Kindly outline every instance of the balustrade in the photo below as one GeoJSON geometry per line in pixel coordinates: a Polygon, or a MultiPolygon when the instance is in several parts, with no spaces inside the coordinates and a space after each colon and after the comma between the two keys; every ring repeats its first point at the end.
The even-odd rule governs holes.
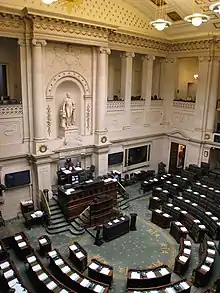
{"type": "Polygon", "coordinates": [[[195,104],[194,102],[178,101],[173,101],[173,107],[176,108],[180,108],[186,110],[193,110],[194,112],[195,108],[195,104]]]}

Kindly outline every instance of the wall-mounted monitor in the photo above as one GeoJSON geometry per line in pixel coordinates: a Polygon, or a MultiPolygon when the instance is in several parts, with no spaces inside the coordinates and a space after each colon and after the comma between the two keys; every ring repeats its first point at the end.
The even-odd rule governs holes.
{"type": "Polygon", "coordinates": [[[118,153],[109,154],[108,157],[108,163],[109,167],[111,165],[121,164],[123,161],[123,152],[116,152],[118,153]]]}
{"type": "Polygon", "coordinates": [[[128,150],[128,166],[145,162],[147,161],[147,158],[148,146],[142,146],[138,147],[132,148],[128,150]]]}
{"type": "Polygon", "coordinates": [[[5,176],[5,185],[7,188],[11,188],[15,187],[22,186],[30,184],[30,172],[29,170],[25,170],[25,171],[16,172],[7,174],[5,176]]]}

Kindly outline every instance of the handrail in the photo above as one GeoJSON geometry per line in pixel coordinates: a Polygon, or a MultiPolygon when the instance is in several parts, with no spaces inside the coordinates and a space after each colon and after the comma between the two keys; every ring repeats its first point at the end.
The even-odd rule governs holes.
{"type": "Polygon", "coordinates": [[[46,197],[43,191],[41,190],[40,189],[41,196],[41,200],[43,207],[47,213],[49,218],[50,218],[51,214],[50,208],[46,197]]]}
{"type": "Polygon", "coordinates": [[[125,193],[126,191],[126,190],[124,186],[118,181],[117,182],[120,187],[121,188],[122,188],[125,193]]]}

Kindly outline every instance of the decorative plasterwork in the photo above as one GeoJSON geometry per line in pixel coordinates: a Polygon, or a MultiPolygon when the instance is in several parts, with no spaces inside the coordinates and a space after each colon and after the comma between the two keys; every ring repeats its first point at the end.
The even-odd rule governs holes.
{"type": "Polygon", "coordinates": [[[210,49],[213,43],[213,40],[211,39],[207,39],[209,40],[202,40],[177,42],[173,42],[172,45],[169,46],[169,51],[172,52],[181,52],[198,51],[206,51],[210,49]]]}
{"type": "Polygon", "coordinates": [[[46,90],[46,96],[48,97],[53,96],[52,91],[55,86],[56,83],[61,80],[68,77],[71,77],[77,80],[81,85],[84,91],[84,95],[91,95],[89,86],[87,82],[84,77],[77,72],[73,71],[63,71],[54,76],[49,83],[46,90]]]}
{"type": "Polygon", "coordinates": [[[23,105],[1,105],[0,108],[0,117],[2,118],[6,118],[21,117],[23,113],[22,106],[23,105]]]}
{"type": "Polygon", "coordinates": [[[169,133],[167,133],[168,138],[169,137],[171,137],[187,140],[189,140],[189,137],[182,131],[173,131],[169,133]]]}
{"type": "Polygon", "coordinates": [[[12,32],[12,34],[16,33],[17,35],[20,34],[24,33],[24,26],[25,28],[23,17],[18,15],[5,13],[0,13],[0,27],[1,35],[2,35],[9,36],[12,32]],[[5,35],[4,32],[8,33],[5,35]]]}

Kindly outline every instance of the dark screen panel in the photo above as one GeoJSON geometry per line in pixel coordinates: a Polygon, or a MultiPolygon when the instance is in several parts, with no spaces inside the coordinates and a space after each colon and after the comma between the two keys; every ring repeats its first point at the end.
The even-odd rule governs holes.
{"type": "Polygon", "coordinates": [[[30,171],[28,170],[24,171],[18,172],[7,174],[5,176],[5,184],[7,188],[10,188],[30,184],[30,171]]]}
{"type": "Polygon", "coordinates": [[[108,157],[108,165],[110,165],[121,164],[123,161],[123,152],[116,152],[118,153],[109,154],[108,157]]]}
{"type": "Polygon", "coordinates": [[[128,154],[128,166],[141,163],[147,161],[147,146],[140,146],[142,147],[137,147],[129,149],[128,154]]]}

